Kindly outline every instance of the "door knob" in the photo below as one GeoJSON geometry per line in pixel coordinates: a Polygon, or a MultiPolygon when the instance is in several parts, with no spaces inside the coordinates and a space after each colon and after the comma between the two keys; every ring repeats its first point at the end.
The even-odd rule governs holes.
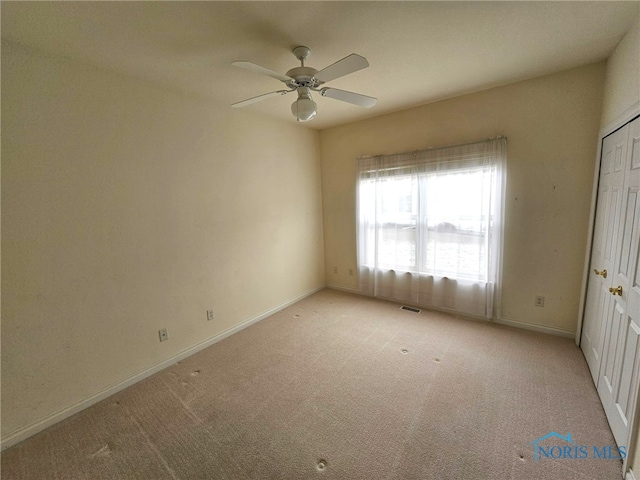
{"type": "Polygon", "coordinates": [[[601,271],[596,270],[598,269],[594,269],[594,273],[597,275],[600,275],[604,277],[602,278],[607,278],[607,271],[608,270],[604,269],[601,271]]]}
{"type": "Polygon", "coordinates": [[[623,292],[622,286],[618,286],[617,288],[611,287],[609,289],[610,293],[615,296],[616,295],[622,296],[622,292],[623,292]]]}

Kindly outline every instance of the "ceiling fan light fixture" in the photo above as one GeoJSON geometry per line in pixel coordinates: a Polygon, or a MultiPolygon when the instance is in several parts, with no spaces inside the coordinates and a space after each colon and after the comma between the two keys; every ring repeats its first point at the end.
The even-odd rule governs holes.
{"type": "Polygon", "coordinates": [[[292,113],[298,122],[306,122],[311,120],[317,115],[317,104],[312,99],[309,89],[301,86],[298,90],[298,99],[292,103],[291,108],[292,113]]]}
{"type": "Polygon", "coordinates": [[[232,107],[243,107],[279,95],[297,92],[298,98],[291,106],[292,113],[298,122],[306,122],[312,120],[317,114],[317,105],[311,97],[311,91],[317,92],[322,96],[349,103],[362,107],[371,108],[376,104],[377,98],[324,86],[319,88],[327,82],[353,73],[369,66],[368,60],[360,55],[353,53],[319,71],[314,68],[305,66],[305,61],[310,53],[310,48],[303,46],[293,48],[293,53],[300,62],[300,66],[291,69],[284,75],[256,64],[246,61],[234,61],[232,65],[247,70],[265,75],[278,80],[285,84],[288,90],[280,90],[260,95],[238,102],[233,103],[232,107]]]}

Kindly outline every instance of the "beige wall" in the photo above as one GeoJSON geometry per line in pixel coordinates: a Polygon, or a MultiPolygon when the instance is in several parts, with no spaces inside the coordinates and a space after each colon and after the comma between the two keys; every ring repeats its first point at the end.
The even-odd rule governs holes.
{"type": "Polygon", "coordinates": [[[468,142],[502,134],[508,136],[508,164],[502,320],[529,324],[572,334],[576,328],[588,222],[605,65],[600,63],[554,74],[322,131],[320,140],[321,146],[326,272],[327,284],[348,289],[357,289],[357,278],[348,274],[349,268],[356,272],[355,202],[356,176],[356,156],[364,154],[386,154],[443,145],[468,142]],[[544,308],[534,306],[535,295],[546,297],[544,308]]]}
{"type": "Polygon", "coordinates": [[[606,69],[601,126],[605,127],[614,121],[628,109],[640,101],[640,17],[639,15],[634,24],[624,37],[608,60],[606,69]]]}
{"type": "Polygon", "coordinates": [[[282,123],[101,70],[47,57],[14,46],[2,45],[2,435],[3,439],[224,331],[325,284],[318,133],[294,124],[282,123]],[[157,331],[168,327],[170,340],[160,344],[157,331]],[[215,308],[215,321],[206,321],[206,309],[215,308]]]}
{"type": "MultiPolygon", "coordinates": [[[[606,70],[601,127],[604,129],[619,121],[621,116],[626,116],[633,109],[640,110],[640,15],[633,26],[627,33],[608,60],[606,70]]],[[[640,404],[636,412],[636,424],[634,438],[630,444],[630,465],[637,479],[640,479],[640,404]]]]}

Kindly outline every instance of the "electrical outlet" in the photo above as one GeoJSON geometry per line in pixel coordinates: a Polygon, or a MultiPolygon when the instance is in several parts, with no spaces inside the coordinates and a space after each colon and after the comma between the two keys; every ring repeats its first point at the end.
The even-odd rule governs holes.
{"type": "Polygon", "coordinates": [[[537,307],[544,307],[545,296],[536,296],[535,298],[534,305],[537,307]]]}
{"type": "Polygon", "coordinates": [[[338,273],[338,268],[339,267],[335,266],[333,268],[333,273],[336,274],[338,273]]]}
{"type": "Polygon", "coordinates": [[[349,271],[349,276],[353,276],[353,269],[350,268],[349,271]]]}
{"type": "Polygon", "coordinates": [[[209,309],[208,311],[207,309],[207,320],[210,321],[214,319],[214,311],[213,309],[209,309]]]}
{"type": "Polygon", "coordinates": [[[159,330],[159,334],[160,342],[163,342],[168,340],[168,332],[166,328],[164,328],[159,330]]]}

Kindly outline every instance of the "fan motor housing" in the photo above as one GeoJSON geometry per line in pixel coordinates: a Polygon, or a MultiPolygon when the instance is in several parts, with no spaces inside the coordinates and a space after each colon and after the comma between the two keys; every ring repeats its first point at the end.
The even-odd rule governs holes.
{"type": "Polygon", "coordinates": [[[296,67],[286,72],[286,75],[294,79],[296,86],[316,87],[319,83],[314,79],[314,75],[319,71],[311,67],[301,66],[300,67],[296,67]]]}

